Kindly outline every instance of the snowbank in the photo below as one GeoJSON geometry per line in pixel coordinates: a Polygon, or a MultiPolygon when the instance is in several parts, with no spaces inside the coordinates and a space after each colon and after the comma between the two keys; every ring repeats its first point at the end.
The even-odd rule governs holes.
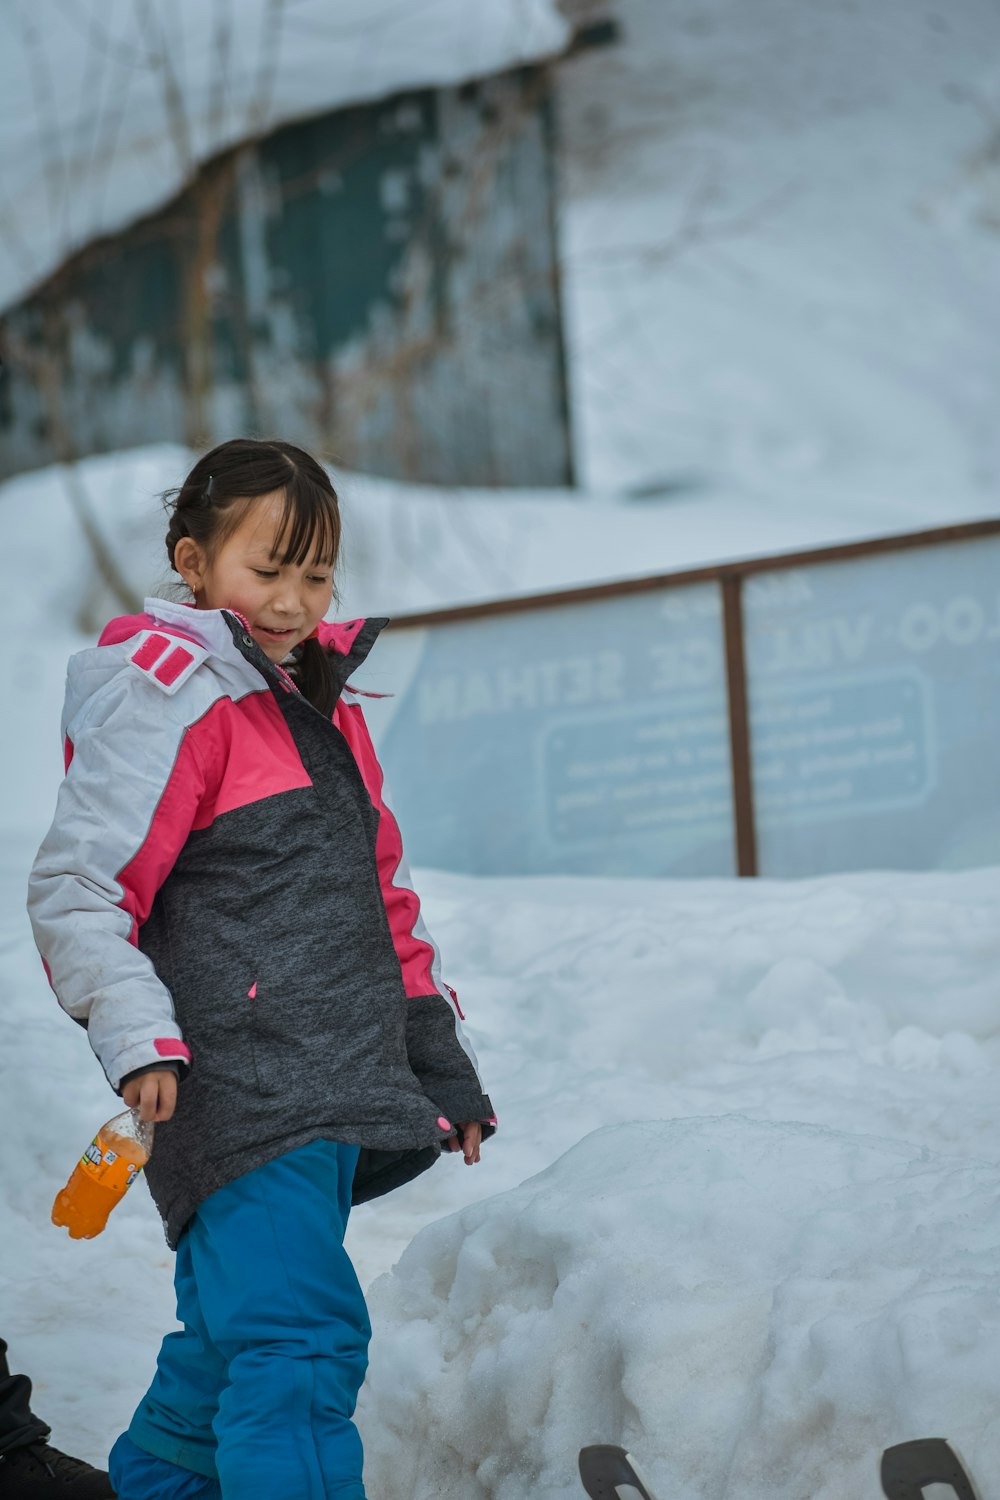
{"type": "Polygon", "coordinates": [[[425,1229],[369,1297],[379,1335],[361,1412],[369,1442],[368,1483],[385,1500],[522,1500],[527,1494],[562,1500],[580,1495],[573,1454],[586,1442],[614,1441],[638,1453],[659,1495],[679,1500],[734,1493],[748,1500],[832,1500],[875,1493],[875,1457],[888,1442],[941,1431],[968,1442],[986,1473],[1000,1457],[995,1418],[1000,1402],[1000,1275],[995,1254],[1000,1225],[995,1163],[951,1159],[894,1141],[791,1122],[767,1123],[731,1116],[630,1124],[598,1130],[524,1185],[425,1229]]]}
{"type": "MultiPolygon", "coordinates": [[[[352,1216],[348,1246],[370,1290],[375,1327],[370,1380],[360,1411],[373,1495],[556,1500],[576,1494],[572,1451],[582,1440],[624,1441],[646,1458],[664,1497],[720,1493],[730,1463],[732,1492],[753,1500],[850,1500],[875,1492],[874,1454],[887,1441],[947,1432],[983,1473],[1000,1464],[996,1401],[1000,977],[1000,870],[950,875],[865,875],[793,883],[479,880],[418,871],[425,912],[462,1000],[502,1126],[473,1170],[454,1160],[352,1216]]],[[[39,1379],[38,1405],[69,1449],[100,1458],[147,1384],[160,1337],[172,1325],[171,1260],[148,1198],[137,1190],[94,1244],[74,1244],[48,1224],[48,1205],[92,1127],[115,1108],[81,1031],[57,1011],[41,975],[20,907],[31,838],[7,838],[0,868],[0,990],[5,1028],[0,1133],[13,1144],[2,1171],[5,1234],[0,1290],[13,1357],[39,1379]]]]}

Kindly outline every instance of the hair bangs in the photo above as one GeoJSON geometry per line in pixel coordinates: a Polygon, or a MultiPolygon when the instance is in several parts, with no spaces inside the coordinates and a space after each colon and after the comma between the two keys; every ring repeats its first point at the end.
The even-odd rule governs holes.
{"type": "Polygon", "coordinates": [[[282,522],[275,543],[275,557],[283,566],[302,566],[309,563],[332,568],[336,564],[340,541],[340,521],[338,504],[334,492],[323,487],[297,467],[285,484],[282,522]]]}

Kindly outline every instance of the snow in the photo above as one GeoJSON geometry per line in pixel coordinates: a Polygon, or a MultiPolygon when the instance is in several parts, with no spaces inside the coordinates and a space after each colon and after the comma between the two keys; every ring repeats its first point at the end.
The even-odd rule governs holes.
{"type": "MultiPolygon", "coordinates": [[[[585,1441],[620,1441],[641,1456],[660,1495],[851,1499],[875,1491],[875,1455],[888,1441],[946,1432],[983,1474],[997,1467],[998,1207],[996,1181],[1000,873],[849,876],[795,883],[474,880],[425,870],[418,879],[429,924],[442,945],[502,1122],[477,1168],[449,1159],[403,1190],[354,1212],[348,1244],[368,1291],[376,1333],[359,1414],[371,1493],[398,1500],[576,1496],[574,1449],[585,1441]]],[[[0,989],[7,1003],[0,1127],[11,1148],[4,1164],[5,1248],[0,1279],[13,1358],[37,1378],[37,1405],[67,1448],[98,1460],[145,1388],[161,1334],[172,1325],[170,1259],[148,1197],[131,1193],[100,1240],[74,1244],[46,1222],[50,1201],[94,1127],[115,1108],[81,1033],[56,1010],[39,971],[19,905],[31,838],[5,841],[0,928],[0,989]]]]}
{"type": "Polygon", "coordinates": [[[1000,12],[991,0],[881,0],[878,5],[823,4],[816,0],[614,0],[624,40],[561,65],[563,281],[579,477],[591,490],[670,487],[675,495],[707,488],[797,505],[804,517],[817,509],[933,506],[942,521],[997,513],[1000,443],[994,398],[1000,376],[1000,154],[997,150],[1000,12]]]}
{"type": "MultiPolygon", "coordinates": [[[[422,870],[416,880],[502,1122],[476,1168],[454,1160],[353,1215],[348,1242],[371,1303],[376,1332],[360,1413],[371,1494],[405,1500],[555,1500],[579,1494],[573,1455],[583,1441],[622,1442],[639,1454],[663,1498],[732,1493],[754,1500],[846,1500],[877,1493],[874,1464],[882,1445],[912,1436],[947,1433],[983,1474],[1000,1464],[997,1412],[997,1134],[1000,1127],[1000,872],[846,875],[799,882],[478,879],[422,870]]],[[[5,1014],[0,1111],[4,1229],[0,1292],[12,1362],[35,1379],[35,1403],[63,1448],[99,1462],[149,1381],[159,1340],[173,1324],[172,1261],[145,1189],[133,1191],[98,1241],[75,1244],[48,1223],[50,1203],[94,1129],[117,1108],[80,1030],[58,1011],[41,973],[22,906],[27,869],[50,815],[61,772],[58,723],[66,655],[87,642],[74,617],[99,609],[58,471],[45,472],[0,487],[0,522],[11,559],[7,603],[19,630],[4,672],[17,727],[0,748],[0,778],[8,788],[0,847],[0,990],[5,1014]]],[[[82,474],[102,522],[125,515],[120,554],[132,570],[147,564],[163,525],[150,496],[182,475],[185,453],[153,448],[90,462],[82,474]]],[[[520,570],[528,553],[519,533],[531,506],[505,525],[495,500],[461,544],[444,518],[486,497],[422,497],[453,549],[456,591],[495,587],[495,553],[520,570]]],[[[345,476],[354,551],[370,559],[344,587],[352,606],[390,586],[389,516],[413,495],[345,476]]],[[[647,525],[655,511],[595,501],[576,508],[567,549],[581,571],[592,565],[610,511],[647,525]]],[[[396,556],[396,586],[404,603],[422,597],[396,556]]],[[[688,542],[714,545],[691,518],[688,542]]]]}
{"type": "Polygon", "coordinates": [[[431,916],[458,969],[503,1126],[486,1169],[506,1189],[424,1229],[369,1295],[378,1334],[362,1410],[375,1491],[389,1498],[576,1496],[571,1455],[582,1442],[618,1441],[640,1455],[660,1496],[847,1497],[876,1493],[874,1459],[887,1442],[946,1432],[985,1475],[997,1465],[997,1177],[995,1139],[1000,871],[958,876],[856,876],[797,883],[477,882],[438,875],[429,878],[431,916]]]}
{"type": "MultiPolygon", "coordinates": [[[[876,1493],[874,1461],[889,1435],[989,1430],[1000,1392],[994,1357],[999,1324],[994,1165],[929,1154],[899,1141],[793,1122],[766,1123],[729,1111],[725,1115],[604,1126],[521,1187],[425,1230],[406,1251],[396,1274],[373,1288],[373,1314],[383,1328],[363,1409],[364,1427],[382,1434],[371,1470],[380,1495],[395,1500],[414,1495],[520,1500],[527,1494],[575,1498],[574,1450],[608,1433],[638,1456],[658,1495],[687,1500],[706,1495],[846,1497],[876,1493]],[[975,1226],[960,1245],[951,1231],[955,1216],[975,1226]],[[420,1441],[433,1422],[435,1442],[420,1441]]],[[[975,1442],[976,1462],[989,1465],[990,1450],[975,1442]]]]}
{"type": "Polygon", "coordinates": [[[0,14],[0,138],[3,144],[0,202],[0,309],[10,304],[57,267],[73,249],[123,227],[172,198],[202,162],[233,145],[295,119],[413,87],[459,83],[551,54],[564,47],[569,32],[551,0],[430,0],[403,5],[394,0],[270,0],[145,0],[109,0],[101,6],[38,0],[30,8],[12,5],[0,14]]]}

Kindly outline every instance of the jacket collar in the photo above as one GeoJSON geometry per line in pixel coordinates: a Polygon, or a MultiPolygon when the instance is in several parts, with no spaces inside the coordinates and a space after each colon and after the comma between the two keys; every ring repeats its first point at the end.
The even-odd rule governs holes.
{"type": "MultiPolygon", "coordinates": [[[[258,656],[270,667],[268,659],[248,634],[243,619],[230,610],[201,610],[187,603],[149,597],[144,600],[143,615],[120,617],[110,622],[101,635],[100,645],[121,643],[144,629],[161,628],[193,641],[217,657],[231,662],[250,661],[259,668],[258,656]]],[[[388,619],[372,617],[343,622],[322,621],[317,631],[321,644],[335,656],[335,674],[341,686],[366,658],[388,619]]]]}

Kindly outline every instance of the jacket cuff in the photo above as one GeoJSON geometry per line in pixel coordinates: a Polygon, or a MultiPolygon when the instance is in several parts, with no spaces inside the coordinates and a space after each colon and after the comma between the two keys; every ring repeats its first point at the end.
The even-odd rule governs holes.
{"type": "Polygon", "coordinates": [[[488,1097],[477,1092],[437,1088],[431,1096],[435,1105],[453,1125],[465,1122],[479,1122],[482,1126],[482,1137],[484,1141],[496,1133],[497,1123],[495,1113],[488,1097]]]}
{"type": "Polygon", "coordinates": [[[121,1096],[126,1085],[137,1078],[154,1071],[170,1071],[179,1081],[183,1075],[182,1070],[183,1063],[178,1059],[164,1059],[163,1061],[137,1068],[122,1076],[119,1082],[116,1092],[121,1096]]]}
{"type": "MultiPolygon", "coordinates": [[[[484,1142],[496,1133],[497,1123],[495,1119],[490,1120],[484,1120],[479,1122],[482,1128],[481,1141],[484,1142]]],[[[456,1133],[461,1144],[464,1140],[464,1133],[461,1127],[456,1124],[456,1133]]]]}
{"type": "Polygon", "coordinates": [[[111,1065],[105,1064],[105,1071],[112,1088],[119,1092],[124,1080],[139,1073],[163,1068],[171,1064],[177,1064],[180,1070],[178,1076],[183,1077],[191,1062],[191,1053],[185,1042],[178,1037],[163,1037],[140,1042],[126,1048],[115,1057],[111,1065]]]}

